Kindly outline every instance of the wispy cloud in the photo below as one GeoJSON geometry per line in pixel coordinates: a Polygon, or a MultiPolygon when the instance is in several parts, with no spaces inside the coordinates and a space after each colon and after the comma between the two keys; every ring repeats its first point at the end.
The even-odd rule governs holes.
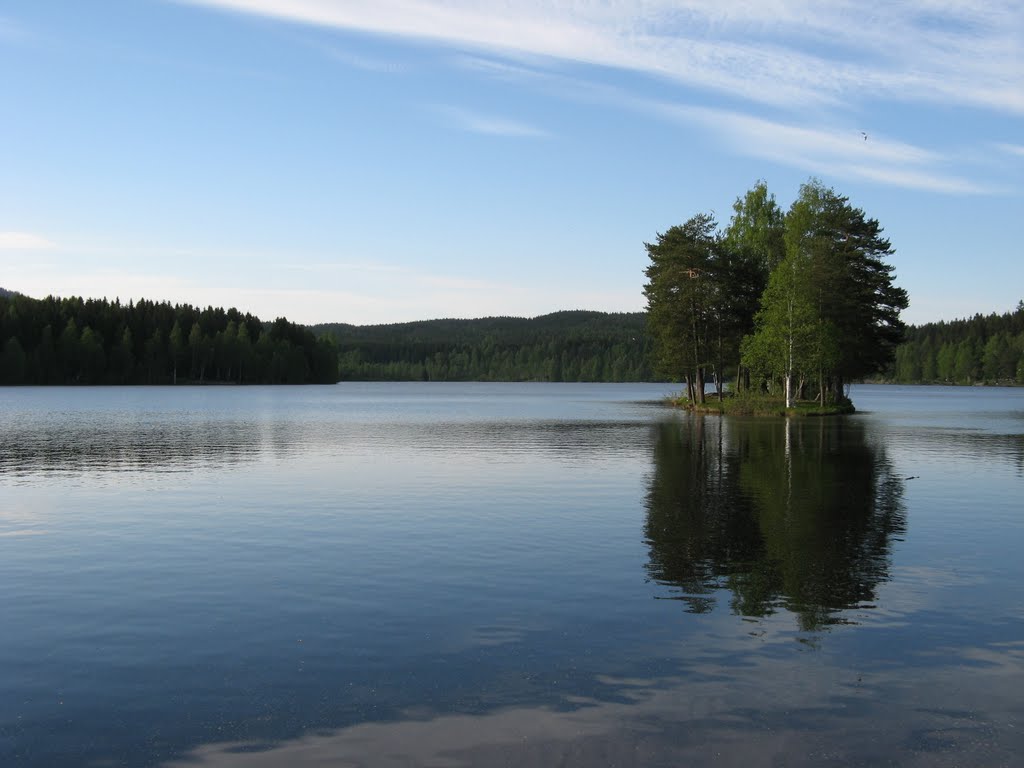
{"type": "Polygon", "coordinates": [[[599,4],[553,0],[525,0],[513,4],[480,0],[345,0],[180,0],[188,3],[275,17],[295,22],[431,40],[510,55],[534,55],[646,72],[754,101],[786,105],[817,103],[859,103],[871,98],[977,106],[1020,114],[1024,113],[1024,44],[1020,35],[1022,13],[1017,0],[971,0],[955,3],[921,0],[906,3],[856,2],[849,0],[793,0],[787,3],[726,0],[711,4],[703,0],[607,0],[599,4]]]}
{"type": "Polygon", "coordinates": [[[223,264],[241,258],[240,253],[202,248],[169,249],[138,244],[131,249],[135,261],[115,268],[81,256],[83,249],[54,249],[51,262],[21,257],[16,251],[0,252],[0,267],[5,287],[33,296],[74,296],[118,298],[123,302],[141,299],[206,306],[235,307],[267,319],[283,315],[293,321],[307,323],[339,321],[366,324],[401,322],[443,317],[479,317],[499,315],[537,315],[568,308],[584,308],[611,311],[634,311],[642,306],[642,296],[635,286],[624,284],[604,293],[582,284],[568,287],[553,281],[543,284],[506,275],[500,278],[425,269],[412,265],[356,257],[332,261],[313,254],[279,253],[260,269],[260,260],[247,259],[255,262],[243,281],[234,274],[208,274],[201,279],[174,273],[184,257],[223,264]]]}
{"type": "Polygon", "coordinates": [[[14,40],[22,38],[26,35],[26,31],[20,24],[9,18],[0,16],[0,40],[14,40]]]}
{"type": "Polygon", "coordinates": [[[284,269],[294,271],[327,275],[340,275],[363,272],[372,273],[393,273],[407,271],[398,265],[369,262],[349,262],[327,262],[285,263],[280,266],[284,269]]]}
{"type": "MultiPolygon", "coordinates": [[[[734,154],[766,160],[819,175],[849,180],[865,180],[890,186],[951,194],[992,194],[1006,191],[949,170],[956,160],[947,152],[923,147],[874,132],[867,135],[849,123],[827,122],[830,118],[822,116],[813,124],[806,114],[799,117],[799,124],[738,111],[644,98],[610,85],[585,81],[564,74],[544,72],[530,67],[505,64],[478,57],[459,57],[460,65],[497,78],[532,82],[565,98],[608,105],[700,127],[711,141],[721,145],[734,154]]],[[[1001,150],[1014,153],[1024,148],[1004,143],[1001,150]]]]}
{"type": "Polygon", "coordinates": [[[488,135],[519,138],[544,138],[550,135],[547,131],[532,125],[519,121],[491,115],[486,115],[463,108],[444,106],[437,108],[439,112],[453,122],[460,129],[468,132],[488,135]]]}
{"type": "Polygon", "coordinates": [[[56,244],[45,238],[39,235],[27,232],[13,231],[0,231],[0,250],[41,250],[55,248],[56,244]]]}
{"type": "Polygon", "coordinates": [[[482,73],[494,79],[512,81],[535,80],[539,78],[545,78],[550,76],[519,64],[480,56],[463,54],[454,58],[456,65],[464,69],[482,73]]]}
{"type": "Polygon", "coordinates": [[[996,148],[1006,153],[1022,157],[1024,157],[1024,145],[1005,143],[996,143],[996,148]]]}
{"type": "MultiPolygon", "coordinates": [[[[606,0],[596,3],[567,0],[523,0],[514,4],[481,0],[302,0],[179,0],[187,3],[274,17],[293,22],[441,42],[460,51],[456,64],[497,79],[553,89],[570,99],[604,102],[702,126],[712,139],[745,156],[768,160],[820,175],[951,194],[975,194],[1005,191],[969,178],[950,151],[940,153],[873,132],[866,143],[850,116],[865,112],[872,102],[931,103],[1024,115],[1024,39],[1019,35],[1024,16],[1016,0],[968,0],[954,4],[931,0],[895,4],[846,0],[790,0],[786,2],[678,0],[606,0]],[[593,64],[640,72],[736,100],[730,109],[650,103],[603,84],[584,69],[556,66],[557,62],[593,64]],[[770,118],[757,116],[768,104],[773,108],[770,118]]],[[[538,137],[549,135],[543,129],[511,119],[446,106],[441,111],[462,130],[499,136],[538,137]]],[[[1003,144],[997,149],[1019,156],[1019,144],[1003,144]]]]}
{"type": "Polygon", "coordinates": [[[674,119],[702,124],[717,140],[726,142],[735,152],[820,174],[849,179],[867,180],[898,187],[954,194],[985,194],[998,191],[959,175],[942,172],[943,156],[933,151],[879,135],[871,135],[866,140],[862,133],[848,128],[827,126],[810,128],[724,110],[665,104],[648,104],[650,108],[674,119]]]}
{"type": "Polygon", "coordinates": [[[376,57],[371,57],[355,53],[351,51],[333,46],[318,46],[326,56],[347,66],[367,72],[383,74],[397,74],[405,71],[405,66],[401,63],[394,60],[376,57]]]}

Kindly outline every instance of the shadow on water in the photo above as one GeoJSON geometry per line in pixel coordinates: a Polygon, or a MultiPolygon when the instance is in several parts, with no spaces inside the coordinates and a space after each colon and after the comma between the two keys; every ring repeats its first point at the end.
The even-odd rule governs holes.
{"type": "Polygon", "coordinates": [[[688,611],[702,613],[713,610],[723,589],[729,591],[732,612],[746,616],[763,617],[783,608],[796,614],[801,629],[811,631],[847,621],[842,612],[874,602],[878,586],[889,579],[892,540],[904,532],[903,481],[895,476],[883,447],[872,442],[863,425],[854,419],[802,420],[741,420],[694,416],[657,425],[652,472],[646,497],[645,537],[650,549],[648,568],[651,579],[672,589],[671,598],[684,602],[688,611]]]}

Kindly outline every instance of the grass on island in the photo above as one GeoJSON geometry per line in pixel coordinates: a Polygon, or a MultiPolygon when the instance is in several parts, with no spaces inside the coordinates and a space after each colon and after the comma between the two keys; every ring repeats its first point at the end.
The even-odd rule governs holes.
{"type": "Polygon", "coordinates": [[[700,413],[723,414],[749,416],[798,417],[842,415],[856,412],[852,402],[847,399],[837,403],[829,403],[822,407],[818,401],[796,401],[792,407],[786,409],[784,398],[776,397],[762,393],[742,393],[738,395],[726,392],[720,402],[716,394],[708,394],[704,404],[692,403],[682,394],[668,397],[670,403],[678,407],[700,413]]]}

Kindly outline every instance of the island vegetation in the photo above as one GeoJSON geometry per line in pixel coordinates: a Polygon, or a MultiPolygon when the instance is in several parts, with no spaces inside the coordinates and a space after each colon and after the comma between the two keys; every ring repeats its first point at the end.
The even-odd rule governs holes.
{"type": "Polygon", "coordinates": [[[186,304],[174,305],[143,300],[126,304],[99,299],[49,297],[39,300],[6,291],[0,297],[0,382],[6,385],[232,383],[333,383],[337,381],[337,352],[329,338],[317,338],[311,330],[280,317],[269,323],[235,309],[199,308],[186,304]]]}
{"type": "Polygon", "coordinates": [[[845,384],[888,370],[905,328],[898,315],[908,304],[906,292],[893,284],[893,267],[885,261],[894,252],[879,223],[836,192],[813,179],[802,185],[792,206],[784,214],[762,181],[736,200],[729,225],[721,232],[713,214],[703,213],[667,230],[646,246],[650,260],[645,291],[657,373],[686,384],[685,404],[707,409],[706,383],[715,382],[718,403],[725,403],[724,380],[733,379],[733,408],[764,409],[766,402],[778,402],[790,412],[802,401],[815,403],[815,412],[826,413],[850,409],[845,384]]]}

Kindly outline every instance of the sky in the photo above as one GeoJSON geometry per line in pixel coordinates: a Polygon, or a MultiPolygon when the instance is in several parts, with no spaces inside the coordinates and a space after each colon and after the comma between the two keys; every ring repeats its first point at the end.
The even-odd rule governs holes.
{"type": "Polygon", "coordinates": [[[895,282],[910,293],[906,322],[918,323],[1013,310],[1024,294],[1024,7],[1019,0],[910,0],[906,2],[762,0],[0,0],[0,286],[37,297],[73,295],[220,306],[301,322],[391,323],[444,317],[531,316],[569,309],[642,311],[646,242],[697,213],[712,212],[724,228],[737,198],[762,179],[785,209],[808,178],[817,177],[881,223],[894,248],[895,282]]]}

